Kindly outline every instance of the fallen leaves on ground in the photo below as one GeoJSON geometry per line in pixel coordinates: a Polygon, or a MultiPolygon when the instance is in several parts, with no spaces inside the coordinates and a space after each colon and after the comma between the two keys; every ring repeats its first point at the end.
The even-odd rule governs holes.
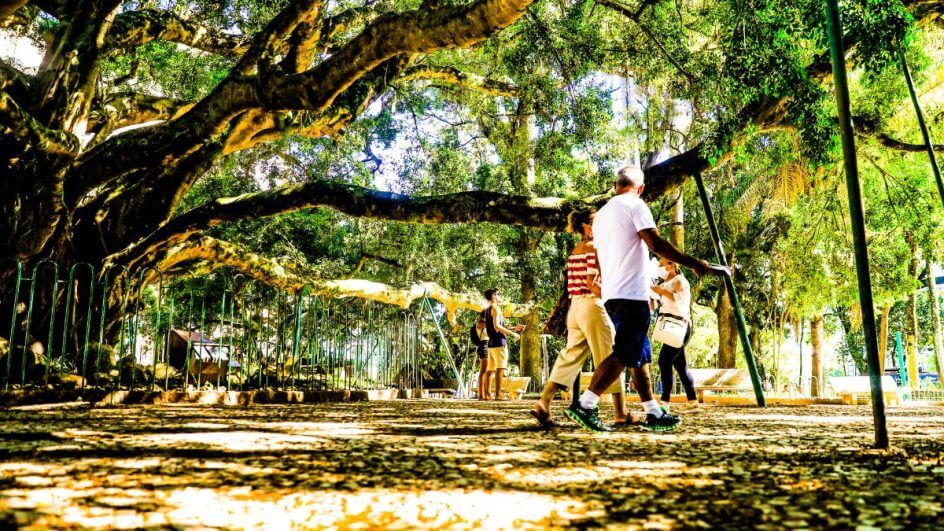
{"type": "Polygon", "coordinates": [[[892,451],[870,451],[872,422],[868,407],[831,406],[750,408],[708,407],[685,418],[681,430],[657,435],[632,428],[602,436],[579,430],[557,411],[562,428],[542,431],[527,414],[530,402],[483,403],[446,399],[313,405],[264,405],[248,407],[151,406],[9,410],[0,413],[0,526],[114,528],[495,528],[597,527],[615,524],[631,528],[750,527],[937,528],[944,513],[944,408],[912,407],[889,410],[892,451]]]}

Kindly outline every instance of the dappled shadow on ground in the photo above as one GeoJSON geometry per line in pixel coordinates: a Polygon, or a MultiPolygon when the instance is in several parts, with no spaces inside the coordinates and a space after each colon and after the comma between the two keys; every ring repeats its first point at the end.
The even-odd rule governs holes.
{"type": "Polygon", "coordinates": [[[567,423],[555,430],[538,430],[527,413],[530,402],[488,403],[431,400],[342,404],[233,407],[156,406],[0,412],[0,526],[142,528],[434,527],[475,528],[624,525],[649,528],[739,526],[937,527],[944,512],[944,408],[891,409],[890,426],[895,448],[892,452],[870,452],[871,420],[868,407],[710,408],[686,417],[681,431],[655,435],[634,428],[603,436],[586,433],[567,423]]]}

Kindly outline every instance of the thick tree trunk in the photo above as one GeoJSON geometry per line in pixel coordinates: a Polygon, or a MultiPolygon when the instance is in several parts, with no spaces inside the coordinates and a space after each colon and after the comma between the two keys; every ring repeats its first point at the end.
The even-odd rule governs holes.
{"type": "Polygon", "coordinates": [[[537,240],[531,233],[529,229],[521,228],[517,248],[522,265],[521,278],[522,304],[532,309],[524,315],[522,322],[525,326],[525,330],[521,334],[519,363],[520,375],[530,377],[535,389],[541,380],[542,369],[541,335],[541,325],[539,311],[537,304],[535,252],[537,247],[537,240]]]}
{"type": "Polygon", "coordinates": [[[726,289],[722,287],[720,290],[715,310],[718,322],[718,329],[719,341],[717,353],[717,368],[735,368],[739,338],[736,317],[734,313],[734,309],[726,289]]]}
{"type": "MultiPolygon", "coordinates": [[[[917,289],[911,289],[906,304],[906,337],[907,371],[909,382],[912,389],[917,389],[919,385],[918,360],[918,334],[919,330],[917,316],[917,289]]],[[[907,238],[911,252],[911,259],[909,263],[908,272],[909,279],[917,280],[919,261],[916,241],[912,235],[908,233],[907,238]]]]}
{"type": "Polygon", "coordinates": [[[823,373],[822,368],[822,354],[823,316],[817,315],[811,321],[811,344],[812,348],[811,363],[811,397],[819,397],[821,394],[823,373]]]}
{"type": "Polygon", "coordinates": [[[939,379],[938,382],[939,386],[944,387],[944,345],[942,345],[942,337],[940,311],[940,304],[937,293],[935,281],[932,271],[932,263],[928,257],[925,261],[927,272],[927,279],[929,292],[931,311],[931,323],[934,347],[936,371],[939,379]]]}

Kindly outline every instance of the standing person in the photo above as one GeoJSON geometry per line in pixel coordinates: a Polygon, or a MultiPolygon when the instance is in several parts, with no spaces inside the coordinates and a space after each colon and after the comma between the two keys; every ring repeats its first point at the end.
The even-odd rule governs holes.
{"type": "MultiPolygon", "coordinates": [[[[486,377],[486,383],[490,380],[492,372],[495,376],[495,400],[499,400],[502,381],[507,368],[508,356],[507,341],[506,337],[510,336],[517,340],[521,337],[515,332],[519,332],[525,328],[521,325],[516,326],[514,331],[504,326],[504,318],[500,306],[502,299],[499,291],[496,287],[485,290],[484,295],[489,304],[484,310],[486,330],[488,337],[488,355],[486,377]]],[[[488,392],[486,387],[486,397],[488,392]]]]}
{"type": "MultiPolygon", "coordinates": [[[[594,211],[584,211],[572,214],[568,228],[570,232],[580,234],[583,238],[574,248],[569,256],[566,268],[567,276],[567,289],[570,305],[567,315],[567,345],[557,358],[541,396],[530,413],[542,426],[549,427],[555,425],[551,417],[551,403],[558,390],[566,389],[580,377],[581,370],[588,355],[592,355],[595,365],[599,365],[612,352],[614,329],[600,298],[599,274],[596,251],[593,245],[592,226],[594,211]]],[[[630,418],[625,405],[623,387],[623,377],[622,372],[619,376],[620,391],[613,394],[615,425],[626,425],[630,418]]]]}
{"type": "Polygon", "coordinates": [[[684,253],[659,235],[649,208],[640,197],[645,185],[643,172],[637,167],[626,167],[619,169],[615,186],[615,196],[597,213],[592,227],[600,266],[604,305],[615,327],[614,353],[597,366],[589,387],[581,396],[578,403],[566,409],[567,414],[582,426],[593,431],[612,431],[600,421],[597,408],[599,397],[619,376],[624,369],[628,367],[646,414],[646,428],[655,431],[665,431],[677,428],[682,419],[663,410],[652,396],[649,364],[651,356],[644,355],[650,319],[649,294],[649,277],[647,273],[648,251],[690,268],[698,275],[709,274],[722,276],[731,274],[726,267],[713,265],[684,253]]]}
{"type": "Polygon", "coordinates": [[[478,316],[475,324],[470,329],[470,341],[475,348],[480,367],[478,379],[477,394],[478,400],[486,400],[488,381],[486,378],[488,361],[488,335],[486,329],[484,312],[478,316]]]}
{"type": "Polygon", "coordinates": [[[686,326],[684,341],[681,347],[673,347],[664,343],[658,359],[661,376],[661,400],[663,407],[668,408],[674,383],[673,370],[677,371],[688,400],[686,410],[697,410],[699,405],[691,372],[686,359],[685,348],[690,338],[692,329],[690,316],[691,296],[690,285],[687,279],[680,273],[676,264],[662,257],[659,262],[659,276],[664,282],[660,285],[653,286],[652,290],[659,296],[660,314],[674,318],[684,322],[686,326]]]}

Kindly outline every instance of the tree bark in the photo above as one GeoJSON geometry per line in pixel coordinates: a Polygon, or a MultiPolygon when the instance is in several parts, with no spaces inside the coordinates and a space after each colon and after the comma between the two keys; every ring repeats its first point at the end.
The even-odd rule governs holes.
{"type": "Polygon", "coordinates": [[[722,286],[719,290],[719,294],[715,311],[718,322],[718,336],[719,341],[717,353],[717,368],[736,368],[736,363],[739,338],[736,318],[731,301],[726,289],[722,286]]]}
{"type": "Polygon", "coordinates": [[[811,344],[812,348],[811,363],[811,396],[815,398],[821,396],[823,374],[822,365],[822,350],[823,320],[823,316],[817,315],[811,319],[811,344]]]}
{"type": "Polygon", "coordinates": [[[887,357],[888,347],[889,317],[892,306],[887,304],[883,309],[880,324],[879,346],[880,352],[879,364],[880,370],[880,374],[884,374],[887,357]]]}
{"type": "Polygon", "coordinates": [[[672,229],[669,234],[670,240],[675,246],[684,251],[685,240],[684,235],[684,203],[682,191],[680,189],[678,195],[673,207],[673,220],[672,229]]]}
{"type": "Polygon", "coordinates": [[[519,256],[524,265],[521,277],[521,285],[522,303],[532,309],[522,317],[525,330],[521,333],[519,367],[521,376],[530,377],[535,386],[541,381],[542,367],[541,342],[541,324],[537,298],[535,271],[533,266],[537,242],[527,229],[521,229],[518,244],[519,256]]]}
{"type": "Polygon", "coordinates": [[[925,262],[927,273],[927,281],[929,293],[931,310],[931,323],[934,347],[936,371],[938,375],[938,385],[944,388],[944,345],[942,345],[942,337],[940,311],[940,303],[938,296],[932,268],[932,263],[930,259],[926,257],[925,262]]]}
{"type": "MultiPolygon", "coordinates": [[[[917,290],[915,286],[910,292],[906,304],[906,336],[907,370],[909,384],[913,390],[918,389],[919,385],[918,348],[918,331],[919,333],[917,314],[917,290]]],[[[911,251],[911,258],[908,268],[908,277],[910,281],[917,282],[918,267],[919,263],[917,244],[913,235],[909,233],[906,237],[911,251]]]]}

